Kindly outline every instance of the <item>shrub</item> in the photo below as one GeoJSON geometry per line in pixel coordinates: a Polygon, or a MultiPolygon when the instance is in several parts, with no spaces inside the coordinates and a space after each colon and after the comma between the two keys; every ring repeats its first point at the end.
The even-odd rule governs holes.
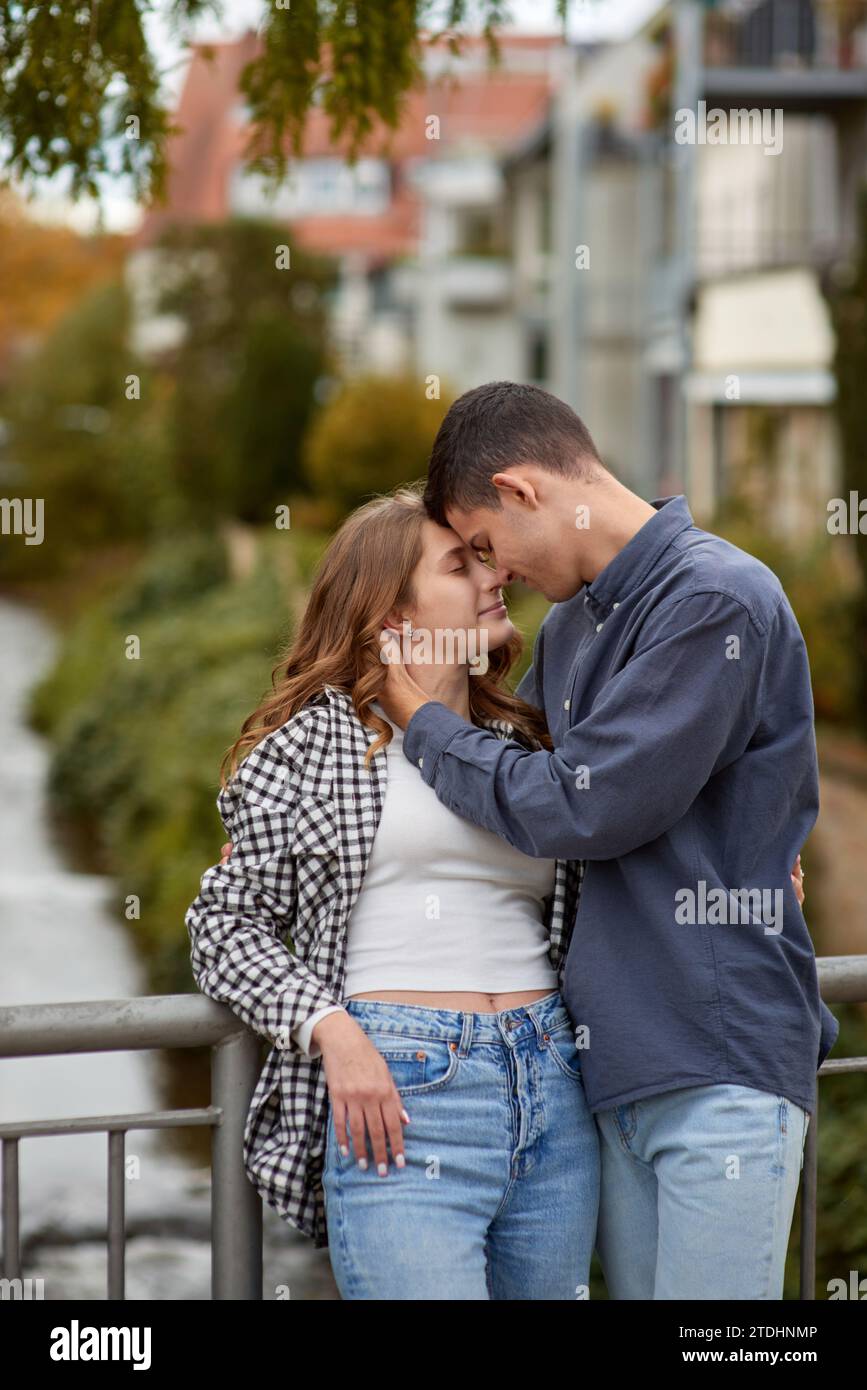
{"type": "MultiPolygon", "coordinates": [[[[214,552],[206,541],[183,547],[176,541],[176,553],[170,565],[164,552],[149,558],[112,599],[90,606],[69,631],[52,672],[37,686],[33,699],[34,721],[51,732],[54,746],[49,773],[49,791],[54,812],[87,844],[92,862],[115,878],[119,916],[130,893],[139,897],[141,917],[130,924],[150,963],[152,989],[170,991],[191,989],[188,938],[182,921],[205,867],[218,861],[223,832],[216,808],[220,759],[268,685],[278,643],[291,626],[292,600],[276,561],[277,546],[266,545],[252,573],[243,581],[223,582],[214,552]],[[126,642],[131,633],[140,638],[140,659],[128,660],[126,642]]],[[[279,537],[283,551],[292,541],[279,537]]]]}
{"type": "Polygon", "coordinates": [[[348,381],[321,411],[310,429],[305,448],[306,465],[311,484],[334,504],[336,519],[376,493],[384,492],[425,475],[432,441],[450,403],[450,399],[427,400],[423,383],[413,378],[387,378],[370,375],[348,381]]]}

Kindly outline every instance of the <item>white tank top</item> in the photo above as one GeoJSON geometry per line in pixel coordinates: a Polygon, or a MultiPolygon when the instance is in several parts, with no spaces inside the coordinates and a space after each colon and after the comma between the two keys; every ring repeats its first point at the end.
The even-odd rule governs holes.
{"type": "Polygon", "coordinates": [[[393,738],[387,749],[387,781],[382,812],[364,881],[347,923],[344,997],[377,989],[501,992],[557,987],[557,977],[548,955],[549,939],[544,923],[544,900],[553,890],[556,861],[526,856],[491,831],[475,826],[444,806],[403,753],[403,732],[393,724],[393,738]]]}

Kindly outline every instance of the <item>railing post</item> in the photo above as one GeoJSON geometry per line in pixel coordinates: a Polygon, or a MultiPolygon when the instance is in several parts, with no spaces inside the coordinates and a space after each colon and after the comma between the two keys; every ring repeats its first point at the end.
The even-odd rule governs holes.
{"type": "Polygon", "coordinates": [[[815,1108],[808,1125],[804,1153],[801,1200],[800,1279],[800,1299],[806,1301],[815,1301],[815,1271],[817,1232],[817,1181],[818,1145],[819,1089],[817,1084],[815,1108]]]}
{"type": "Polygon", "coordinates": [[[109,1300],[125,1300],[125,1130],[111,1130],[108,1135],[108,1167],[107,1182],[108,1202],[107,1225],[107,1296],[109,1300]]]}
{"type": "Polygon", "coordinates": [[[19,1157],[19,1139],[4,1137],[2,1141],[3,1166],[2,1185],[3,1241],[3,1277],[9,1279],[21,1278],[20,1252],[20,1202],[18,1161],[19,1157]]]}
{"type": "Polygon", "coordinates": [[[247,1176],[242,1159],[242,1142],[247,1113],[260,1070],[259,1039],[255,1033],[243,1032],[213,1046],[211,1056],[212,1104],[222,1112],[221,1122],[212,1127],[212,1179],[211,1202],[212,1280],[211,1298],[215,1300],[262,1300],[262,1199],[247,1176]]]}

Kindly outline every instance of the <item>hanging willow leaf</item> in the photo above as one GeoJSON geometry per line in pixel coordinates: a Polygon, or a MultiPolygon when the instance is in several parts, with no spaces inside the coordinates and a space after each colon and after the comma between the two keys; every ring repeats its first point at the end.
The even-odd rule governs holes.
{"type": "MultiPolygon", "coordinates": [[[[161,92],[162,73],[148,45],[145,21],[159,11],[181,41],[189,41],[193,22],[206,14],[221,18],[222,0],[54,0],[50,3],[0,0],[0,131],[8,174],[24,183],[67,170],[72,194],[97,193],[100,175],[129,175],[136,195],[146,199],[162,193],[166,178],[166,143],[173,126],[161,92]]],[[[257,169],[279,180],[285,172],[288,155],[301,151],[306,119],[312,105],[319,102],[328,119],[331,137],[354,159],[366,137],[379,126],[396,128],[404,97],[420,77],[423,46],[436,32],[456,51],[470,26],[484,33],[492,56],[497,52],[496,34],[509,15],[506,0],[451,0],[445,7],[436,0],[288,0],[288,9],[271,0],[260,28],[261,51],[243,72],[240,86],[250,108],[251,136],[246,155],[257,169]]],[[[557,0],[557,11],[564,20],[570,0],[557,0]]]]}

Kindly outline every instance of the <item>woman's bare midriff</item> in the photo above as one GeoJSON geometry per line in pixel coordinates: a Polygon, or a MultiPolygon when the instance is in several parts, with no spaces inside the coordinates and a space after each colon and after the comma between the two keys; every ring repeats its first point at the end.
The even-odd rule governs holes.
{"type": "Polygon", "coordinates": [[[499,1012],[531,1003],[554,992],[555,988],[499,993],[489,993],[462,991],[447,992],[387,990],[367,992],[349,996],[354,999],[422,1005],[426,1007],[476,1013],[499,1012]]]}

